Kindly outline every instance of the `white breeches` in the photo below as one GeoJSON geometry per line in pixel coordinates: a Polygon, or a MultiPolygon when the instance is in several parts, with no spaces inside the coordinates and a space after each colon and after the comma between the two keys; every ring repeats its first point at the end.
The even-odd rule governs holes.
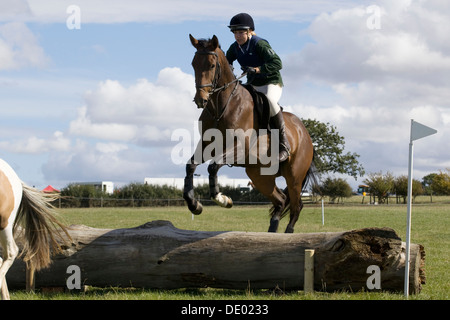
{"type": "Polygon", "coordinates": [[[280,110],[280,106],[278,104],[282,94],[282,88],[280,85],[276,84],[267,84],[269,85],[261,86],[253,86],[255,90],[262,93],[266,95],[268,99],[270,107],[270,117],[272,117],[276,115],[280,110]]]}

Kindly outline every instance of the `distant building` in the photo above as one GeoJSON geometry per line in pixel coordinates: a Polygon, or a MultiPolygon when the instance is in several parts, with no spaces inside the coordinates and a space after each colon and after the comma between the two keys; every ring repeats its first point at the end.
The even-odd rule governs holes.
{"type": "Polygon", "coordinates": [[[99,190],[108,194],[113,194],[114,190],[114,183],[110,181],[101,181],[99,182],[84,182],[76,183],[74,184],[81,185],[92,185],[97,190],[99,190]]]}

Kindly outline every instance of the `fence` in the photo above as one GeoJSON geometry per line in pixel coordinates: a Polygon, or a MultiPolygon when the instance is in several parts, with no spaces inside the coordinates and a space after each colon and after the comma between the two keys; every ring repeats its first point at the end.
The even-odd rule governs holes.
{"type": "MultiPolygon", "coordinates": [[[[147,207],[180,206],[186,206],[184,198],[173,198],[157,199],[153,198],[137,199],[133,198],[125,199],[109,197],[81,197],[63,196],[56,201],[54,205],[59,208],[79,208],[102,207],[147,207]]],[[[266,205],[271,204],[268,200],[258,200],[256,201],[234,201],[234,205],[266,205]]],[[[215,202],[209,199],[204,199],[200,198],[199,201],[204,205],[215,205],[215,202]]],[[[302,197],[302,201],[306,204],[314,203],[312,196],[305,197],[302,197]]]]}
{"type": "MultiPolygon", "coordinates": [[[[59,208],[79,208],[102,207],[157,207],[180,206],[185,206],[185,200],[182,198],[152,198],[140,199],[130,198],[126,199],[107,197],[73,197],[65,196],[56,201],[54,205],[59,208]]],[[[325,196],[325,203],[328,205],[368,205],[372,204],[387,205],[404,205],[403,198],[399,197],[391,196],[383,203],[378,203],[374,197],[352,196],[351,198],[341,199],[337,202],[328,202],[325,196]]],[[[424,196],[417,196],[413,203],[420,204],[450,204],[450,196],[433,196],[433,197],[422,195],[424,196]]],[[[241,200],[234,201],[234,205],[271,205],[269,201],[259,199],[255,201],[247,200],[239,201],[241,200]]],[[[320,205],[321,197],[306,196],[301,198],[305,205],[320,205]]],[[[199,199],[203,205],[216,205],[212,200],[204,198],[199,199]]]]}

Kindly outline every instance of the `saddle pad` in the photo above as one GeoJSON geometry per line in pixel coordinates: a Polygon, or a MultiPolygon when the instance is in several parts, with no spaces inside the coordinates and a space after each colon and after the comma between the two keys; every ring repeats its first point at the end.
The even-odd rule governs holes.
{"type": "Polygon", "coordinates": [[[249,92],[253,99],[254,103],[254,107],[257,117],[260,129],[270,129],[269,125],[270,117],[270,109],[267,97],[262,93],[255,90],[252,85],[246,84],[242,84],[249,92]]]}

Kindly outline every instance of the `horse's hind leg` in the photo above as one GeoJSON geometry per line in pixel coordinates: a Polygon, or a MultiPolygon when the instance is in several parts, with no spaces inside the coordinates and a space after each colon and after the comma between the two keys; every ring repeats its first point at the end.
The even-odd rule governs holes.
{"type": "Polygon", "coordinates": [[[301,211],[303,207],[303,204],[301,200],[302,185],[303,184],[299,183],[294,184],[293,182],[288,182],[288,180],[287,179],[288,185],[288,189],[290,200],[290,220],[286,228],[285,233],[293,233],[294,231],[294,226],[296,223],[299,217],[301,211]]]}
{"type": "Polygon", "coordinates": [[[1,296],[3,300],[9,299],[9,294],[6,283],[6,277],[5,279],[6,274],[17,256],[18,252],[18,248],[15,242],[13,237],[12,226],[8,225],[4,230],[0,230],[0,243],[3,250],[3,260],[1,264],[0,271],[0,282],[1,296]]]}
{"type": "Polygon", "coordinates": [[[284,215],[283,214],[284,210],[285,212],[287,199],[285,194],[279,189],[275,186],[274,192],[273,193],[271,199],[273,206],[271,210],[271,217],[270,224],[268,232],[277,232],[278,226],[281,219],[284,215]]]}
{"type": "Polygon", "coordinates": [[[224,164],[218,164],[214,162],[210,162],[212,163],[208,166],[209,179],[210,195],[211,199],[221,207],[230,208],[232,207],[233,203],[231,198],[222,194],[219,189],[217,173],[219,170],[223,165],[224,164]]]}
{"type": "Polygon", "coordinates": [[[260,175],[260,168],[247,168],[246,171],[247,174],[252,181],[256,188],[261,193],[272,202],[273,206],[271,210],[271,218],[269,227],[268,232],[277,232],[278,226],[285,208],[286,200],[286,196],[276,185],[275,180],[275,176],[265,175],[260,175]]]}

